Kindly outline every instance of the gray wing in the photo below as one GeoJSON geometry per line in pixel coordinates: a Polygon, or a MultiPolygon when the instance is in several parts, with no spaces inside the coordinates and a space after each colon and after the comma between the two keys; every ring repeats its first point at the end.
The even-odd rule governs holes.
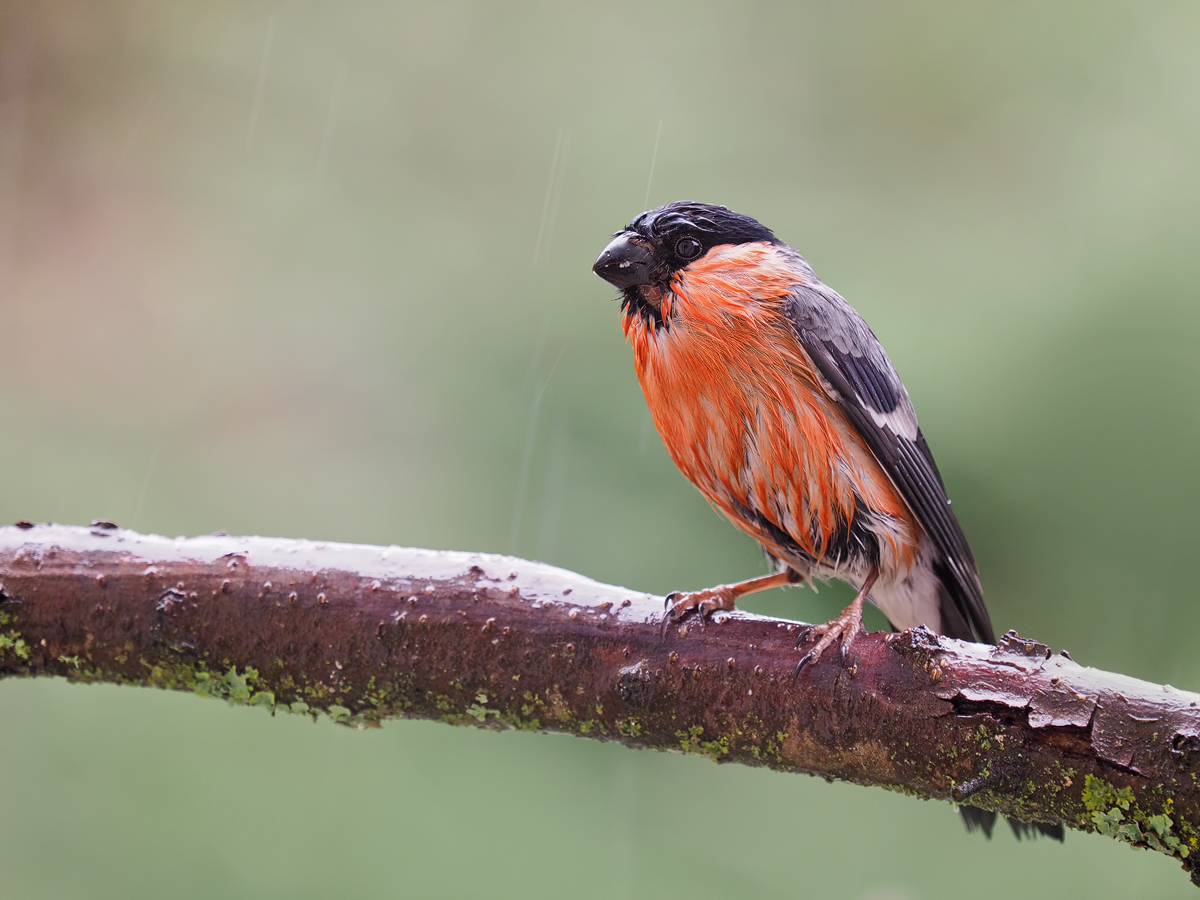
{"type": "Polygon", "coordinates": [[[918,424],[910,399],[883,347],[858,313],[837,292],[818,282],[796,286],[784,307],[800,342],[826,383],[825,387],[840,404],[933,543],[939,557],[934,567],[948,595],[942,599],[944,633],[970,640],[972,628],[980,640],[994,644],[994,634],[984,602],[975,560],[964,534],[952,510],[938,469],[918,424]]]}

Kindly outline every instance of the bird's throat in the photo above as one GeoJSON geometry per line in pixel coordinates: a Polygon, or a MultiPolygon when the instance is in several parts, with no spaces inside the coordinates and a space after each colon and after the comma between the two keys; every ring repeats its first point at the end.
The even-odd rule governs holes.
{"type": "Polygon", "coordinates": [[[651,284],[640,285],[635,288],[643,302],[657,311],[661,311],[662,304],[664,293],[662,289],[655,285],[651,284]]]}

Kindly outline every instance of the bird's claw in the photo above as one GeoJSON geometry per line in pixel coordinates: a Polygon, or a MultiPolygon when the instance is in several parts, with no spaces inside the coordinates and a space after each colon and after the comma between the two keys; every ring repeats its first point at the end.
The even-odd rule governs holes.
{"type": "Polygon", "coordinates": [[[792,680],[794,684],[798,678],[800,673],[804,666],[812,660],[814,652],[810,651],[802,657],[793,670],[793,676],[792,680]]]}
{"type": "Polygon", "coordinates": [[[825,624],[810,627],[801,635],[796,644],[797,649],[803,641],[810,637],[818,637],[817,643],[798,662],[793,672],[793,684],[806,664],[817,663],[826,649],[836,641],[840,643],[840,654],[842,662],[846,661],[850,646],[862,629],[861,609],[855,609],[853,605],[825,624]]]}
{"type": "Polygon", "coordinates": [[[664,605],[665,611],[662,620],[660,632],[660,641],[665,639],[666,632],[668,628],[679,616],[675,608],[672,604],[672,599],[676,594],[668,594],[664,605]]]}
{"type": "Polygon", "coordinates": [[[664,640],[668,628],[692,610],[698,611],[698,621],[702,627],[707,617],[717,610],[730,610],[734,608],[734,595],[729,586],[724,586],[693,592],[674,591],[665,597],[666,612],[663,617],[661,635],[664,640]]]}

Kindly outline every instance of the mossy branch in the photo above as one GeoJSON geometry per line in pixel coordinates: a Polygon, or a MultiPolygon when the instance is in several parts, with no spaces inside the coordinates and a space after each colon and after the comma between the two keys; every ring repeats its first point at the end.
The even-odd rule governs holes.
{"type": "Polygon", "coordinates": [[[0,676],[41,675],[178,689],[366,726],[393,717],[418,717],[481,727],[555,731],[843,780],[994,810],[1014,818],[1103,833],[1177,858],[1188,871],[1200,853],[1200,696],[1089,668],[1010,632],[996,647],[952,641],[925,630],[860,635],[845,662],[834,652],[792,679],[802,625],[738,612],[701,627],[694,619],[660,637],[661,598],[598,583],[558,568],[507,557],[263,538],[213,537],[172,540],[125,531],[105,522],[86,528],[22,525],[0,528],[0,676]]]}

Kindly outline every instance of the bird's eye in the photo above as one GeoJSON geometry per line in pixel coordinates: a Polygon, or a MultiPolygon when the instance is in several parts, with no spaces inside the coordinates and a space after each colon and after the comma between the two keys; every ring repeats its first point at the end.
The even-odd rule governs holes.
{"type": "Polygon", "coordinates": [[[691,237],[683,237],[675,245],[676,252],[680,258],[687,260],[693,259],[700,254],[702,247],[699,241],[691,237]]]}

